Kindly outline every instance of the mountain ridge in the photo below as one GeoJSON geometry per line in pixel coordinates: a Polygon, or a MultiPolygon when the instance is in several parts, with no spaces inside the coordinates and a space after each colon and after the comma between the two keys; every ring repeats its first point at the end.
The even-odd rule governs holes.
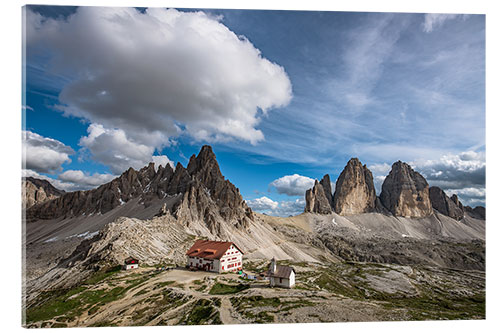
{"type": "MultiPolygon", "coordinates": [[[[200,201],[205,203],[203,208],[207,209],[207,202],[212,201],[219,209],[212,209],[227,220],[236,220],[242,227],[247,224],[245,219],[253,219],[253,213],[241,196],[237,188],[221,174],[215,155],[210,146],[203,146],[197,156],[193,155],[186,169],[178,162],[174,171],[168,163],[165,167],[160,165],[156,171],[153,162],[137,171],[132,168],[128,169],[116,178],[92,190],[70,192],[48,201],[32,207],[26,210],[26,219],[28,223],[40,219],[44,220],[75,217],[85,215],[104,214],[119,206],[124,204],[135,198],[139,198],[143,206],[147,207],[154,201],[162,200],[168,197],[181,196],[174,204],[167,207],[173,215],[182,214],[177,210],[186,200],[185,195],[203,197],[202,191],[196,188],[204,187],[210,193],[200,201]]],[[[188,207],[193,202],[188,200],[188,207]]],[[[201,205],[196,209],[202,209],[201,205]]]]}
{"type": "Polygon", "coordinates": [[[33,206],[56,198],[62,195],[66,192],[55,187],[48,181],[43,179],[36,178],[28,176],[22,178],[22,204],[24,208],[29,208],[33,206]]]}
{"type": "MultiPolygon", "coordinates": [[[[356,158],[351,158],[337,179],[332,203],[328,205],[328,193],[322,183],[315,180],[314,186],[306,191],[305,198],[306,203],[304,212],[323,214],[334,212],[341,215],[353,215],[374,212],[389,214],[394,216],[420,218],[433,215],[436,211],[458,220],[462,220],[465,214],[471,217],[484,220],[486,215],[485,209],[482,205],[474,208],[462,205],[455,193],[451,198],[446,195],[443,190],[436,186],[430,187],[425,178],[408,164],[398,160],[393,164],[389,173],[382,184],[382,190],[379,196],[376,195],[371,171],[356,158]]],[[[323,181],[328,174],[323,177],[323,181]]]]}

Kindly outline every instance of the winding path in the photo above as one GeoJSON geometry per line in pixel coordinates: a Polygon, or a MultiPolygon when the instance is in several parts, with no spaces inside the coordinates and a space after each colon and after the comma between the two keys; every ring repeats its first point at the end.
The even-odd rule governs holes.
{"type": "Polygon", "coordinates": [[[231,315],[232,310],[233,312],[233,308],[231,303],[228,297],[221,297],[221,305],[219,309],[220,317],[221,320],[223,324],[236,324],[238,323],[231,315]]]}

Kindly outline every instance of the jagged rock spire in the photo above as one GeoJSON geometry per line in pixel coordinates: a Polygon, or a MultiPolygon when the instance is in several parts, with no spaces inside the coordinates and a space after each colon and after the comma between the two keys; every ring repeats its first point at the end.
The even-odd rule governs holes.
{"type": "Polygon", "coordinates": [[[320,183],[322,186],[326,197],[331,208],[332,206],[333,208],[333,197],[331,184],[330,177],[328,174],[325,174],[321,180],[320,183]]]}
{"type": "Polygon", "coordinates": [[[185,171],[189,175],[190,179],[188,187],[183,195],[182,199],[173,209],[174,216],[188,225],[196,221],[202,221],[211,232],[220,236],[224,232],[222,224],[225,223],[240,228],[247,228],[254,217],[252,210],[247,206],[238,189],[229,181],[225,179],[221,172],[215,155],[210,146],[203,146],[198,155],[192,155],[185,171]]]}
{"type": "Polygon", "coordinates": [[[380,198],[382,203],[394,216],[413,217],[417,218],[429,216],[434,212],[429,197],[429,185],[423,176],[419,173],[415,171],[406,163],[399,161],[393,164],[390,172],[383,182],[380,198]]]}
{"type": "Polygon", "coordinates": [[[340,215],[349,215],[358,214],[375,211],[377,199],[371,171],[356,158],[351,158],[338,178],[336,182],[335,191],[333,198],[333,210],[340,215]]]}
{"type": "Polygon", "coordinates": [[[121,175],[110,182],[92,190],[67,193],[56,199],[27,211],[27,220],[74,217],[79,215],[99,213],[103,214],[135,198],[139,198],[146,208],[151,202],[167,200],[169,196],[179,198],[168,207],[161,206],[162,215],[168,210],[172,213],[187,220],[197,219],[203,221],[212,232],[216,233],[220,231],[220,223],[224,221],[238,227],[246,228],[254,217],[252,210],[247,206],[238,189],[222,175],[214,153],[210,146],[203,146],[197,156],[192,156],[187,168],[183,167],[181,163],[177,163],[174,172],[169,164],[156,170],[153,162],[138,171],[130,168],[121,175]]]}
{"type": "Polygon", "coordinates": [[[443,190],[437,186],[429,187],[429,192],[431,203],[433,208],[442,214],[453,218],[457,220],[461,220],[464,216],[464,212],[463,207],[455,194],[450,199],[443,190]]]}
{"type": "Polygon", "coordinates": [[[304,211],[313,213],[326,214],[332,213],[331,200],[331,186],[329,180],[329,176],[325,175],[321,181],[330,189],[325,189],[322,183],[321,183],[316,180],[314,185],[312,189],[307,190],[305,195],[306,205],[304,211]],[[330,195],[328,197],[327,192],[329,191],[330,195]],[[328,179],[328,185],[326,183],[328,179]]]}

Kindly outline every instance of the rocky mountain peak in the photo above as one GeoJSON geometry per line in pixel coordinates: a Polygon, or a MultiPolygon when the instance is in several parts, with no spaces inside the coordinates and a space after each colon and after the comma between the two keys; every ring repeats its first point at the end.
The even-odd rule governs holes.
{"type": "Polygon", "coordinates": [[[331,185],[329,175],[325,175],[321,182],[315,181],[313,188],[307,190],[305,195],[306,205],[304,211],[313,213],[326,214],[332,213],[332,208],[331,204],[332,200],[331,189],[331,185]]]}
{"type": "Polygon", "coordinates": [[[474,208],[473,208],[469,206],[465,206],[464,209],[465,212],[470,216],[477,219],[485,220],[486,216],[485,207],[481,206],[477,206],[474,208]]]}
{"type": "Polygon", "coordinates": [[[433,208],[442,214],[453,218],[457,220],[461,220],[464,216],[464,212],[463,207],[455,194],[450,199],[443,190],[437,186],[429,187],[429,193],[431,202],[433,208]]]}
{"type": "Polygon", "coordinates": [[[147,166],[142,169],[142,170],[147,176],[151,178],[154,177],[156,173],[155,166],[154,162],[150,162],[147,166]]]}
{"type": "Polygon", "coordinates": [[[462,220],[466,215],[476,219],[485,220],[485,208],[482,206],[478,206],[474,208],[468,206],[464,206],[460,201],[457,195],[455,193],[449,198],[444,191],[440,187],[434,186],[429,188],[430,198],[433,208],[442,214],[448,216],[457,220],[462,220]]]}
{"type": "Polygon", "coordinates": [[[194,174],[208,170],[215,175],[219,177],[222,177],[218,163],[211,147],[207,145],[204,145],[197,156],[192,155],[188,164],[187,169],[190,174],[194,174]]]}
{"type": "Polygon", "coordinates": [[[228,221],[233,221],[234,225],[238,227],[248,227],[249,221],[254,219],[253,213],[246,203],[243,199],[238,189],[229,181],[225,179],[221,172],[215,155],[210,146],[205,145],[201,149],[199,155],[191,157],[186,171],[191,175],[193,181],[189,190],[189,195],[192,199],[187,204],[183,203],[184,206],[188,206],[198,211],[205,211],[201,215],[210,227],[211,232],[219,227],[214,224],[220,217],[228,221]],[[207,202],[209,202],[208,198],[214,201],[218,209],[207,209],[207,202]],[[193,208],[192,203],[196,203],[197,207],[193,208]]]}
{"type": "Polygon", "coordinates": [[[329,174],[325,174],[321,180],[320,183],[324,189],[325,195],[331,207],[333,207],[333,195],[332,191],[331,182],[329,174]]]}
{"type": "Polygon", "coordinates": [[[49,181],[36,178],[32,177],[25,177],[22,181],[22,199],[23,207],[29,208],[33,206],[56,198],[64,194],[65,192],[54,187],[49,181]]]}
{"type": "Polygon", "coordinates": [[[208,163],[210,161],[215,161],[216,159],[215,153],[213,151],[211,146],[207,145],[203,145],[197,157],[197,159],[201,161],[202,162],[208,163]]]}
{"type": "Polygon", "coordinates": [[[92,190],[67,193],[52,201],[28,210],[26,215],[28,222],[40,219],[69,218],[82,215],[104,214],[134,199],[146,208],[155,203],[164,214],[168,211],[187,224],[196,220],[205,223],[211,232],[217,232],[221,229],[218,223],[228,223],[234,226],[246,228],[254,217],[252,211],[246,204],[237,188],[221,174],[215,155],[210,146],[204,146],[198,155],[191,157],[188,167],[184,168],[181,163],[177,163],[174,171],[169,164],[156,170],[153,162],[137,171],[130,168],[117,178],[92,190]]]}
{"type": "Polygon", "coordinates": [[[333,210],[340,215],[349,215],[358,214],[375,211],[377,198],[373,181],[373,177],[371,171],[356,158],[351,158],[342,172],[339,176],[336,183],[334,196],[333,197],[333,210]]]}
{"type": "Polygon", "coordinates": [[[413,217],[417,218],[421,217],[430,216],[433,212],[432,205],[429,196],[429,185],[422,175],[415,171],[406,163],[399,161],[393,164],[390,173],[385,179],[382,188],[380,199],[383,205],[396,216],[413,217]]]}
{"type": "Polygon", "coordinates": [[[464,209],[463,205],[459,200],[458,196],[455,194],[453,194],[450,198],[450,199],[457,207],[463,211],[464,209]]]}

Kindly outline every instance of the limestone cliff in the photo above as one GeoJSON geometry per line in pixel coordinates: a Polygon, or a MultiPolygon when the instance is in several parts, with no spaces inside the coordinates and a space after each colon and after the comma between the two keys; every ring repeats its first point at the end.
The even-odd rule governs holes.
{"type": "Polygon", "coordinates": [[[92,190],[71,192],[45,203],[27,209],[26,215],[27,221],[34,221],[40,219],[68,218],[85,215],[103,214],[136,198],[146,209],[153,201],[160,202],[164,201],[171,197],[179,198],[171,206],[162,208],[162,214],[169,210],[176,218],[182,216],[188,220],[180,222],[189,223],[193,218],[203,221],[213,233],[220,229],[216,224],[224,222],[244,229],[253,218],[253,212],[246,204],[237,188],[221,174],[215,155],[210,146],[203,146],[198,156],[192,156],[186,169],[179,162],[174,170],[167,164],[164,168],[160,165],[156,171],[155,166],[151,163],[138,171],[130,168],[117,178],[92,190]]]}
{"type": "Polygon", "coordinates": [[[339,176],[336,183],[334,196],[333,197],[333,208],[336,213],[340,215],[349,215],[365,213],[375,211],[377,199],[372,174],[369,169],[356,158],[352,158],[339,176]]]}
{"type": "Polygon", "coordinates": [[[49,181],[31,177],[25,177],[22,181],[22,199],[23,207],[28,208],[41,203],[57,198],[65,193],[65,192],[54,187],[49,181]]]}
{"type": "Polygon", "coordinates": [[[414,170],[406,163],[399,161],[392,165],[392,168],[388,176],[385,178],[380,196],[381,202],[393,215],[398,216],[418,218],[429,216],[433,213],[432,205],[429,196],[429,185],[423,176],[414,170]]]}
{"type": "Polygon", "coordinates": [[[332,213],[332,202],[331,185],[329,176],[325,175],[321,181],[322,182],[315,181],[314,187],[306,191],[305,197],[306,203],[305,212],[317,213],[322,214],[328,214],[332,213]]]}
{"type": "Polygon", "coordinates": [[[431,202],[434,209],[438,211],[442,214],[453,218],[457,220],[461,220],[464,216],[464,212],[463,207],[455,194],[450,199],[443,190],[438,187],[434,186],[429,188],[429,193],[431,202]]]}

